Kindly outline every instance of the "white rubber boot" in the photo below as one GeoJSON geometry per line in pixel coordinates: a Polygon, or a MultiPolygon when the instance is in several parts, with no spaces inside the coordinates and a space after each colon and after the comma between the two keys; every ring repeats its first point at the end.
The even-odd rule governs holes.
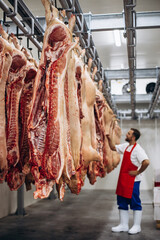
{"type": "Polygon", "coordinates": [[[120,208],[119,212],[120,220],[120,224],[118,226],[114,227],[112,227],[112,232],[128,232],[129,228],[128,224],[129,220],[129,217],[128,210],[121,210],[120,208]]]}
{"type": "Polygon", "coordinates": [[[142,211],[140,211],[136,210],[138,211],[133,211],[134,224],[130,230],[127,232],[130,234],[136,234],[140,232],[141,232],[141,225],[142,211]]]}

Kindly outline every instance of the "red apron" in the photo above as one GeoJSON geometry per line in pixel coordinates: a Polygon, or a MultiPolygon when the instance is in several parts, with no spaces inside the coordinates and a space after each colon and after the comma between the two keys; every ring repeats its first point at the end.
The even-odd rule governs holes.
{"type": "Polygon", "coordinates": [[[127,198],[132,198],[133,186],[134,186],[135,176],[131,176],[129,175],[129,171],[134,171],[138,169],[138,167],[134,165],[131,161],[131,154],[136,145],[136,143],[135,143],[130,152],[126,151],[128,147],[127,145],[127,148],[125,150],[122,163],[120,172],[117,186],[116,193],[118,195],[127,198]]]}

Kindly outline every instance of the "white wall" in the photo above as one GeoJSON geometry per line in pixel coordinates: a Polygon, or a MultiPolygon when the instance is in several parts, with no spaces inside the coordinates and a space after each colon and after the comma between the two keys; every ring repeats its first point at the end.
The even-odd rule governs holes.
{"type": "MultiPolygon", "coordinates": [[[[141,121],[133,120],[124,120],[120,122],[120,125],[122,129],[122,133],[121,142],[122,144],[125,140],[125,136],[129,129],[132,127],[139,129],[142,135],[138,141],[138,142],[145,150],[149,158],[150,162],[150,164],[146,171],[142,174],[141,190],[150,190],[153,188],[154,176],[154,169],[160,168],[160,120],[154,119],[156,120],[139,120],[141,121]]],[[[92,186],[89,182],[87,178],[86,177],[85,184],[83,188],[84,189],[98,189],[115,190],[116,188],[119,173],[120,167],[120,163],[116,169],[115,169],[104,178],[102,180],[101,178],[97,178],[97,182],[92,186]]]]}
{"type": "MultiPolygon", "coordinates": [[[[10,191],[9,187],[8,187],[7,183],[4,182],[3,184],[0,184],[0,218],[1,218],[10,214],[14,214],[16,212],[17,208],[17,191],[10,191]]],[[[33,192],[35,188],[32,184],[32,190],[28,191],[24,190],[24,207],[28,207],[27,206],[37,202],[39,200],[35,200],[33,197],[33,192]]]]}

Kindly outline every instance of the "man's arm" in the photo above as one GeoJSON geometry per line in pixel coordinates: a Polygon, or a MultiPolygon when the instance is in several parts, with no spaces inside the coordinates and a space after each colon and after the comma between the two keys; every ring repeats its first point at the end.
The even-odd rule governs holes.
{"type": "Polygon", "coordinates": [[[150,162],[148,159],[144,159],[146,160],[143,160],[141,166],[139,170],[135,171],[129,171],[129,174],[132,176],[136,176],[145,171],[148,166],[149,166],[150,162]]]}
{"type": "Polygon", "coordinates": [[[106,136],[108,140],[109,145],[112,151],[116,151],[116,148],[112,138],[111,138],[109,134],[106,135],[106,136]]]}

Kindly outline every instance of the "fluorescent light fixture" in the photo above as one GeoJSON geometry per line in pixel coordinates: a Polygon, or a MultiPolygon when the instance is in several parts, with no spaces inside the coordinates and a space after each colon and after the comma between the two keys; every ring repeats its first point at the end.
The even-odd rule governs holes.
{"type": "Polygon", "coordinates": [[[119,30],[115,30],[113,31],[114,35],[115,45],[118,47],[122,46],[121,45],[120,32],[119,30]]]}

